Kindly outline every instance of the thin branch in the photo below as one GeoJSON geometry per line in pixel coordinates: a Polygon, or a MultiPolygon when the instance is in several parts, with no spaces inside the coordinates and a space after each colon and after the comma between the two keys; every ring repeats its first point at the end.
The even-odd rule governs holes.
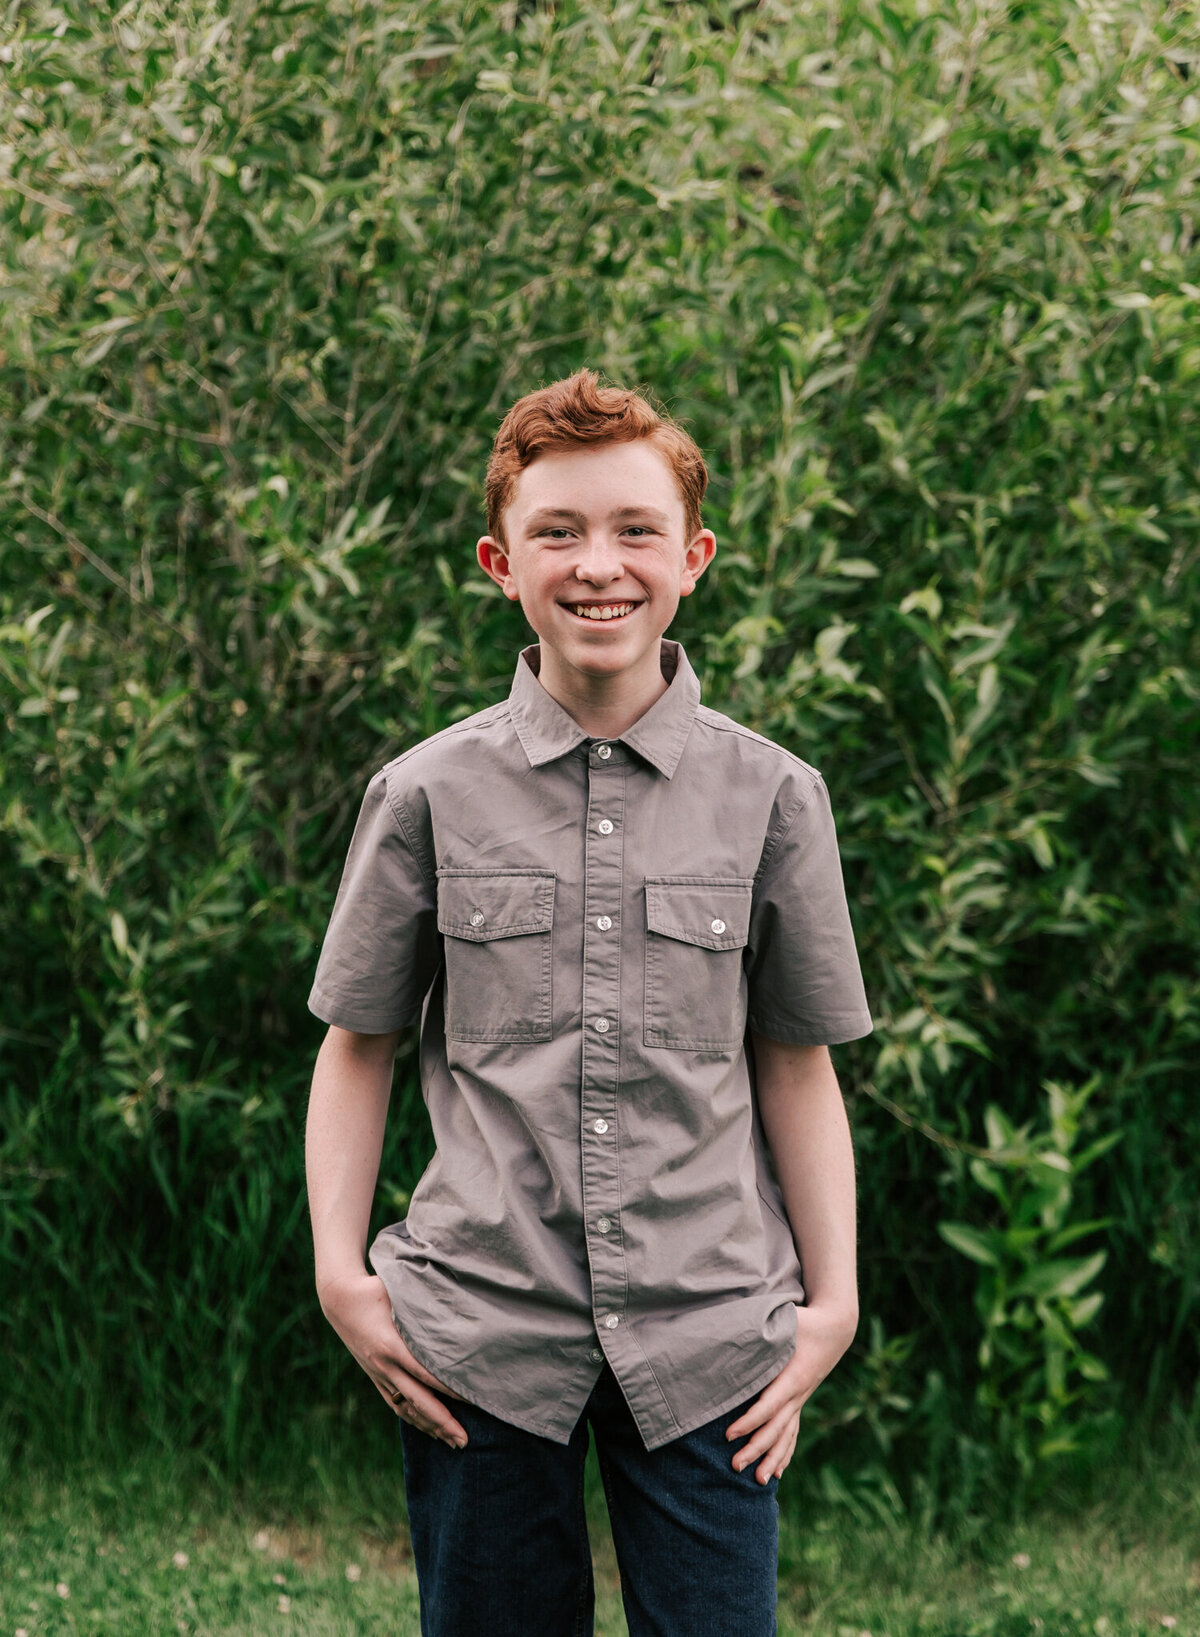
{"type": "Polygon", "coordinates": [[[10,187],[32,201],[57,214],[68,216],[73,216],[78,213],[74,207],[29,186],[8,173],[0,183],[0,190],[10,187]]]}
{"type": "Polygon", "coordinates": [[[941,1147],[983,1159],[996,1164],[1013,1164],[1011,1159],[990,1149],[977,1146],[949,1136],[927,1122],[911,1114],[882,1093],[869,1081],[862,1084],[862,1090],[903,1125],[920,1133],[941,1147]]]}
{"type": "Polygon", "coordinates": [[[210,445],[222,446],[225,440],[218,434],[200,432],[180,427],[172,423],[162,423],[124,411],[115,410],[98,400],[93,407],[98,414],[118,423],[141,427],[174,437],[210,445]]]}

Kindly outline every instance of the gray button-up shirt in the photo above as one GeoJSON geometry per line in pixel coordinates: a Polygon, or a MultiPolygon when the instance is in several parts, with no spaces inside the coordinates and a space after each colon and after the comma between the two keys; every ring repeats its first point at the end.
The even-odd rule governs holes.
{"type": "Polygon", "coordinates": [[[797,1252],[757,1112],[748,1026],[781,1042],[840,1043],[871,1032],[826,789],[819,773],[782,747],[700,703],[700,685],[680,643],[661,639],[661,669],[670,686],[629,730],[612,739],[591,738],[538,682],[539,644],[521,650],[509,698],[418,743],[370,779],[308,1001],[317,1017],[348,1030],[382,1034],[421,1021],[420,1072],[437,1151],[413,1193],[406,1219],[382,1230],[369,1250],[407,1344],[420,1363],[470,1402],[511,1423],[566,1444],[607,1357],[649,1450],[680,1436],[758,1392],[785,1366],[797,1343],[793,1305],[805,1300],[797,1252]]]}

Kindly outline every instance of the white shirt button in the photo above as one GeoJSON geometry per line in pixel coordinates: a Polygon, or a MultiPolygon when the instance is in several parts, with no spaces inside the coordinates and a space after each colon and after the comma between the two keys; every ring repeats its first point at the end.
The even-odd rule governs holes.
{"type": "Polygon", "coordinates": [[[620,1320],[618,1315],[611,1314],[604,1321],[606,1328],[615,1329],[619,1324],[620,1320]]]}
{"type": "Polygon", "coordinates": [[[612,747],[607,744],[600,744],[596,749],[596,753],[599,758],[603,760],[610,759],[612,752],[612,747]]]}
{"type": "Polygon", "coordinates": [[[601,834],[606,835],[611,834],[613,829],[612,821],[605,819],[601,819],[597,825],[597,829],[601,834]]]}
{"type": "Polygon", "coordinates": [[[471,915],[470,919],[472,926],[478,926],[484,923],[485,917],[481,910],[476,909],[471,915]]]}
{"type": "Polygon", "coordinates": [[[603,1033],[608,1031],[610,1027],[610,1021],[605,1017],[601,1017],[595,1020],[594,1026],[597,1031],[603,1033]]]}
{"type": "Polygon", "coordinates": [[[603,1135],[608,1131],[609,1127],[608,1123],[605,1119],[601,1118],[594,1121],[593,1130],[597,1133],[603,1135]]]}
{"type": "Polygon", "coordinates": [[[606,931],[610,929],[612,925],[612,920],[608,915],[603,915],[597,918],[596,924],[599,930],[606,931]]]}
{"type": "Polygon", "coordinates": [[[603,1216],[597,1219],[596,1226],[598,1231],[602,1234],[608,1234],[613,1224],[609,1218],[603,1216]]]}
{"type": "Polygon", "coordinates": [[[603,1358],[603,1354],[599,1348],[593,1348],[590,1353],[590,1357],[593,1362],[601,1362],[603,1358]]]}
{"type": "Polygon", "coordinates": [[[711,921],[711,929],[714,934],[722,934],[726,929],[726,924],[723,920],[718,918],[711,921]]]}

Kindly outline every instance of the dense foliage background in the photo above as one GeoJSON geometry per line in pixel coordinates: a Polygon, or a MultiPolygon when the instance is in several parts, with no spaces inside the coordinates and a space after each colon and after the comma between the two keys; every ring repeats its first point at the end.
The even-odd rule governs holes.
{"type": "MultiPolygon", "coordinates": [[[[1198,1292],[1197,717],[1200,27],[1193,7],[1120,0],[672,3],[133,0],[119,7],[38,1],[8,10],[0,37],[0,671],[5,724],[0,789],[3,1423],[10,1442],[58,1458],[147,1438],[198,1447],[226,1466],[378,1425],[380,1406],[318,1314],[303,1196],[304,1093],[321,1031],[304,1004],[359,799],[370,773],[403,747],[506,693],[526,625],[474,566],[486,455],[499,417],[517,395],[585,363],[659,393],[709,455],[717,559],[674,626],[702,677],[706,699],[820,766],[832,788],[876,1034],[837,1053],[857,1140],[863,1320],[854,1350],[806,1411],[794,1473],[863,1508],[956,1496],[1194,1405],[1198,1292]]],[[[429,1152],[411,1042],[401,1052],[377,1221],[395,1220],[429,1152]]]]}

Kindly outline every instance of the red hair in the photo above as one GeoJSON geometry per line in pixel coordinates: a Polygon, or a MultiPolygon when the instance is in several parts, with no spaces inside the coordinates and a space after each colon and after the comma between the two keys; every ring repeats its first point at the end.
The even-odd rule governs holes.
{"type": "Polygon", "coordinates": [[[682,426],[657,408],[640,392],[601,382],[594,371],[584,368],[566,378],[526,394],[511,406],[496,435],[487,469],[485,490],[488,531],[503,546],[503,514],[512,501],[517,478],[540,454],[581,446],[646,439],[664,456],[675,478],[684,507],[686,541],[701,528],[700,505],[708,483],[708,472],[699,448],[682,426]]]}

